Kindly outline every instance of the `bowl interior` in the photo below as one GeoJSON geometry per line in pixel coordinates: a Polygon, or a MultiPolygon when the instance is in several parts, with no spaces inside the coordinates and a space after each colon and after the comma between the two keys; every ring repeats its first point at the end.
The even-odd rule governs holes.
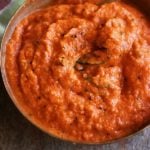
{"type": "MultiPolygon", "coordinates": [[[[5,60],[6,46],[8,42],[11,37],[14,30],[16,26],[22,19],[38,9],[47,5],[53,1],[51,0],[33,0],[29,0],[24,3],[24,4],[16,13],[12,18],[9,23],[9,24],[6,29],[6,31],[3,38],[1,46],[2,53],[1,54],[1,70],[4,83],[8,93],[13,101],[17,107],[23,114],[26,118],[36,126],[45,132],[51,134],[50,131],[45,130],[47,129],[42,128],[42,125],[37,123],[38,122],[33,119],[29,118],[23,110],[19,105],[15,99],[15,98],[12,92],[8,82],[7,79],[5,69],[5,60]]],[[[104,144],[119,141],[117,140],[113,140],[113,141],[102,143],[97,143],[100,144],[104,144]]],[[[85,144],[89,144],[91,143],[87,143],[85,144]]],[[[147,7],[149,7],[150,5],[147,7]]]]}

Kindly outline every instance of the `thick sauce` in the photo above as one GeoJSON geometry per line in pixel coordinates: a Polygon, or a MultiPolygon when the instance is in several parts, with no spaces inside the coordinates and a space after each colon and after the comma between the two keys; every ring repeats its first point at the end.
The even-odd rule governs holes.
{"type": "Polygon", "coordinates": [[[62,138],[82,142],[101,142],[119,138],[130,134],[138,130],[150,122],[150,33],[149,22],[142,14],[132,7],[120,2],[114,2],[100,6],[92,3],[74,4],[64,4],[50,6],[40,10],[32,14],[23,20],[16,28],[12,37],[7,45],[6,58],[6,70],[9,83],[19,103],[30,110],[30,116],[35,118],[41,123],[43,127],[48,128],[50,132],[62,138]]]}

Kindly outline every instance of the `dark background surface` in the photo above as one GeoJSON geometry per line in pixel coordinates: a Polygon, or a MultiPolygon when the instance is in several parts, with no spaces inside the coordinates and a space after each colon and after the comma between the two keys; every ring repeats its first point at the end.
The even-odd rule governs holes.
{"type": "MultiPolygon", "coordinates": [[[[45,134],[41,131],[29,123],[21,114],[16,108],[7,94],[2,81],[1,74],[0,77],[0,150],[150,150],[150,127],[139,134],[131,138],[124,140],[121,141],[117,143],[104,145],[103,146],[99,145],[94,146],[80,145],[76,145],[59,140],[51,137],[45,134]]],[[[0,0],[0,9],[4,7],[10,0],[0,0]]]]}
{"type": "Polygon", "coordinates": [[[121,140],[120,142],[112,144],[91,146],[85,145],[76,145],[53,138],[44,133],[35,127],[24,118],[21,114],[16,108],[9,97],[4,87],[2,80],[1,76],[0,79],[0,150],[150,150],[150,127],[139,134],[131,138],[125,140],[121,140]]]}
{"type": "Polygon", "coordinates": [[[0,0],[0,9],[2,9],[12,0],[0,0]]]}

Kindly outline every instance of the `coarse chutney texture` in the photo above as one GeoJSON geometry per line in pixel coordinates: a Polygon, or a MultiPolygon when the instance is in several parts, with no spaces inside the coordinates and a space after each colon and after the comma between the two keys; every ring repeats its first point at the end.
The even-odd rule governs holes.
{"type": "Polygon", "coordinates": [[[80,4],[54,4],[35,12],[28,16],[19,23],[7,45],[6,56],[6,60],[5,64],[8,81],[18,104],[29,111],[28,115],[34,118],[40,122],[43,128],[49,129],[49,133],[53,134],[64,139],[80,142],[102,142],[120,138],[128,135],[140,129],[150,123],[150,27],[149,20],[143,14],[133,7],[121,2],[112,2],[101,6],[87,2],[80,4]]]}

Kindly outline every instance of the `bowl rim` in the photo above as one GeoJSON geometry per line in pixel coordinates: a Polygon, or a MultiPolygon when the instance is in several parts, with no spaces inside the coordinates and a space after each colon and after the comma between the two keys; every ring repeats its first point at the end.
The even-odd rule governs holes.
{"type": "MultiPolygon", "coordinates": [[[[46,127],[45,129],[43,125],[36,120],[35,120],[30,116],[28,114],[21,106],[17,101],[17,99],[14,95],[12,91],[12,89],[10,85],[9,84],[7,77],[5,65],[6,50],[6,46],[7,42],[5,42],[7,34],[8,34],[8,30],[10,30],[12,24],[17,17],[19,18],[18,15],[20,13],[30,5],[29,3],[25,1],[14,14],[11,18],[7,26],[3,35],[2,41],[0,47],[1,47],[0,54],[0,66],[2,79],[6,90],[10,98],[16,107],[19,111],[24,117],[26,119],[35,127],[39,129],[43,132],[52,137],[56,138],[60,140],[74,144],[92,145],[101,145],[112,144],[126,140],[133,137],[133,136],[137,135],[143,131],[149,128],[150,126],[150,124],[147,125],[143,127],[139,130],[134,132],[129,135],[119,138],[106,141],[102,142],[85,142],[72,140],[68,138],[64,138],[58,135],[59,134],[51,133],[51,132],[46,130],[46,127]]],[[[30,12],[32,13],[36,11],[34,10],[30,12]]],[[[9,35],[13,35],[12,34],[14,30],[12,30],[12,33],[9,35]]],[[[21,21],[24,17],[23,17],[19,20],[21,21]]],[[[48,1],[50,0],[45,0],[48,1]]],[[[36,0],[38,1],[40,0],[36,0]]],[[[39,8],[41,8],[40,6],[39,8]]]]}

